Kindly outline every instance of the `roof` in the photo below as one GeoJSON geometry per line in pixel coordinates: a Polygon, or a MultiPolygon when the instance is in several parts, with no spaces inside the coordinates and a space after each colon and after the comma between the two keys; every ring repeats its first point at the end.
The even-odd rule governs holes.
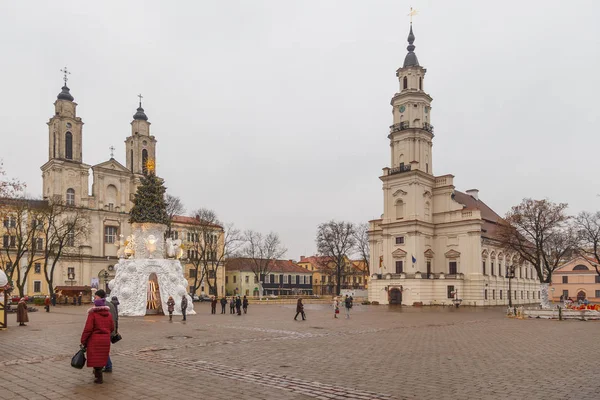
{"type": "Polygon", "coordinates": [[[560,266],[553,272],[553,275],[572,274],[597,274],[596,269],[594,265],[599,265],[598,261],[591,257],[583,256],[578,256],[571,259],[560,266]],[[589,270],[580,270],[582,269],[574,270],[576,265],[585,265],[589,270]]]}
{"type": "MultiPolygon", "coordinates": [[[[291,260],[274,260],[275,264],[271,270],[271,273],[311,273],[305,269],[299,266],[291,260]]],[[[233,271],[252,272],[254,264],[253,260],[249,258],[231,258],[226,261],[225,265],[226,271],[233,271]]]]}
{"type": "Polygon", "coordinates": [[[222,226],[217,224],[210,223],[208,222],[195,217],[186,216],[174,215],[171,222],[176,223],[194,225],[200,225],[211,226],[217,228],[221,228],[222,230],[222,226]]]}
{"type": "Polygon", "coordinates": [[[334,261],[331,257],[323,256],[311,256],[307,257],[303,257],[299,262],[300,263],[308,263],[318,269],[322,269],[327,266],[328,263],[334,261]]]}
{"type": "Polygon", "coordinates": [[[415,38],[412,28],[412,23],[411,23],[409,35],[407,39],[409,43],[407,47],[408,52],[406,56],[404,61],[403,68],[409,67],[412,66],[419,66],[419,63],[416,55],[414,52],[415,46],[413,45],[415,38]]]}
{"type": "Polygon", "coordinates": [[[464,205],[468,209],[480,210],[481,216],[483,220],[483,224],[482,228],[484,232],[483,237],[494,238],[497,228],[498,223],[503,218],[499,215],[480,199],[476,199],[471,195],[458,191],[454,191],[454,200],[459,203],[464,205]]]}
{"type": "Polygon", "coordinates": [[[70,90],[65,84],[61,89],[63,90],[58,94],[57,99],[71,101],[71,102],[74,101],[74,97],[70,94],[70,90]]]}

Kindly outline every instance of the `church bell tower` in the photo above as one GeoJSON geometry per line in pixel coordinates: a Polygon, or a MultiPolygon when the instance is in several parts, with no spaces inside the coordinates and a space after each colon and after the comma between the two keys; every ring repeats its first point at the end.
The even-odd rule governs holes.
{"type": "Polygon", "coordinates": [[[142,106],[141,100],[144,96],[138,95],[140,99],[139,105],[131,123],[132,135],[125,140],[126,148],[126,166],[132,173],[137,175],[146,174],[146,164],[148,160],[155,160],[156,156],[155,152],[156,148],[156,140],[154,136],[150,135],[150,123],[146,114],[142,106]]]}

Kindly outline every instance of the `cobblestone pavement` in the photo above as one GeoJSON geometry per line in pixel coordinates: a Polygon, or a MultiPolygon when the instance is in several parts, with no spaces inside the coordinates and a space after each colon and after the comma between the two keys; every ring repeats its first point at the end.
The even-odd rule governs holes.
{"type": "Polygon", "coordinates": [[[600,381],[595,375],[600,355],[600,322],[529,320],[507,319],[501,309],[404,308],[381,306],[354,306],[351,319],[334,319],[330,306],[306,304],[307,321],[294,321],[295,305],[251,305],[248,315],[211,315],[209,305],[196,303],[195,309],[200,312],[183,323],[178,316],[170,324],[166,316],[120,318],[122,341],[112,347],[114,374],[105,374],[105,385],[93,385],[91,369],[77,370],[70,367],[70,358],[77,350],[87,307],[54,307],[51,313],[31,312],[28,327],[16,327],[14,314],[9,315],[9,330],[0,332],[0,399],[191,399],[196,398],[225,399],[375,399],[600,399],[600,381]]]}

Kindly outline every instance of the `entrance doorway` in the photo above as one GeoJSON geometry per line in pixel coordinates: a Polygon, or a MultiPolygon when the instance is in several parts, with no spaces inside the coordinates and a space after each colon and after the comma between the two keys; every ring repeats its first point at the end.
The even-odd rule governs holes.
{"type": "Polygon", "coordinates": [[[577,294],[577,301],[581,301],[582,302],[584,301],[586,297],[586,293],[583,291],[579,291],[577,294]]]}
{"type": "Polygon", "coordinates": [[[389,303],[392,304],[402,304],[402,293],[400,289],[396,288],[391,288],[389,294],[389,303]]]}
{"type": "Polygon", "coordinates": [[[148,281],[147,292],[147,300],[146,315],[151,314],[164,314],[162,308],[162,304],[160,294],[160,290],[156,273],[151,273],[148,281]]]}

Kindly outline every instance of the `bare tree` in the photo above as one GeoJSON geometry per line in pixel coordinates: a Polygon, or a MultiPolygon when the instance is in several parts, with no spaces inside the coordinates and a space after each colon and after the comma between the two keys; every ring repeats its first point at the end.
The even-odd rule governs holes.
{"type": "Polygon", "coordinates": [[[369,235],[369,223],[361,223],[355,226],[355,231],[353,236],[355,241],[354,251],[358,255],[365,266],[365,271],[367,276],[370,276],[370,258],[369,235]]]}
{"type": "Polygon", "coordinates": [[[517,254],[522,262],[529,262],[535,269],[542,288],[542,306],[546,308],[549,304],[547,288],[552,279],[553,272],[576,250],[577,240],[570,218],[565,212],[568,204],[564,203],[557,204],[547,200],[535,200],[526,198],[518,205],[513,207],[506,215],[504,221],[500,221],[497,238],[506,250],[517,254]]]}
{"type": "Polygon", "coordinates": [[[195,272],[193,292],[197,291],[203,281],[206,281],[209,287],[209,293],[217,295],[217,280],[219,268],[223,266],[226,259],[239,249],[242,243],[240,231],[230,224],[224,226],[219,220],[215,212],[209,209],[201,208],[194,213],[196,221],[188,230],[189,237],[187,246],[188,254],[188,262],[193,265],[195,272]]]}
{"type": "Polygon", "coordinates": [[[271,232],[265,236],[260,233],[250,230],[246,230],[243,236],[246,243],[241,252],[242,257],[250,259],[251,269],[257,281],[259,282],[260,296],[262,298],[264,289],[263,284],[266,277],[272,270],[275,265],[274,261],[282,257],[288,250],[283,246],[277,233],[271,232]]]}
{"type": "Polygon", "coordinates": [[[166,237],[170,237],[171,233],[173,218],[177,215],[183,215],[185,212],[185,208],[180,198],[166,193],[165,199],[166,205],[166,211],[168,218],[166,237]]]}
{"type": "Polygon", "coordinates": [[[317,229],[316,243],[318,252],[321,256],[328,257],[334,262],[334,271],[336,278],[336,294],[340,294],[342,274],[346,266],[346,262],[347,255],[356,245],[355,235],[356,231],[354,224],[350,222],[338,221],[333,220],[319,225],[317,229]]]}
{"type": "Polygon", "coordinates": [[[588,257],[593,258],[592,263],[598,275],[600,275],[600,271],[598,263],[600,262],[600,212],[592,213],[586,212],[582,212],[575,218],[575,225],[578,235],[579,241],[578,250],[581,255],[588,257]]]}
{"type": "Polygon", "coordinates": [[[0,159],[0,198],[14,198],[19,196],[22,191],[26,185],[14,179],[7,179],[5,170],[4,170],[2,161],[0,159]]]}

